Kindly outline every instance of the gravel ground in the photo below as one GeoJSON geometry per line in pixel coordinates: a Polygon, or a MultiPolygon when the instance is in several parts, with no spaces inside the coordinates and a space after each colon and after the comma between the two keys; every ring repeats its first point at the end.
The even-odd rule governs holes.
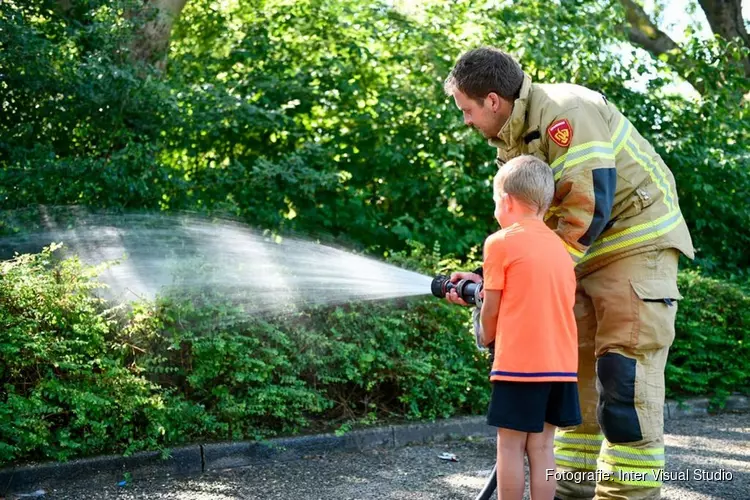
{"type": "MultiPolygon", "coordinates": [[[[136,500],[154,499],[197,500],[272,499],[347,500],[383,499],[396,500],[421,500],[474,499],[485,483],[494,459],[494,443],[492,439],[478,439],[358,453],[340,453],[289,462],[271,462],[258,466],[211,472],[188,478],[133,478],[133,483],[123,488],[95,479],[46,488],[45,499],[103,499],[136,500]],[[459,462],[449,462],[437,458],[443,452],[455,453],[459,462]]],[[[671,474],[687,473],[688,480],[676,479],[665,483],[662,498],[674,500],[735,499],[750,500],[750,412],[671,421],[666,422],[667,469],[671,474]]]]}

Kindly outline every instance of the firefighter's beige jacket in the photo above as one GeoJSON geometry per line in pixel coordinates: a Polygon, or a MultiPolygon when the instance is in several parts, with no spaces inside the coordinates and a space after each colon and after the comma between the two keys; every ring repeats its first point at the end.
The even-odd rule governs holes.
{"type": "Polygon", "coordinates": [[[625,117],[599,93],[574,84],[535,84],[526,74],[519,97],[515,100],[511,117],[496,138],[490,139],[490,144],[497,148],[497,162],[501,164],[521,154],[533,154],[551,165],[555,176],[555,198],[546,218],[547,224],[559,234],[576,263],[577,275],[583,276],[618,258],[654,249],[674,247],[690,258],[694,258],[694,250],[689,232],[680,210],[673,175],[658,154],[625,117]]]}

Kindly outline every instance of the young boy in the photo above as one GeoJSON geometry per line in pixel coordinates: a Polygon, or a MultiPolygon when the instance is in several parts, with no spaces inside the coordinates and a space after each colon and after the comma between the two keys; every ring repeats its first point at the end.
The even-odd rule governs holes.
{"type": "Polygon", "coordinates": [[[556,428],[581,424],[577,382],[578,353],[577,330],[573,311],[576,288],[574,265],[560,238],[546,226],[543,218],[551,203],[554,191],[553,172],[547,164],[532,156],[522,156],[509,161],[498,171],[493,184],[496,218],[502,229],[488,237],[484,246],[484,297],[480,315],[482,343],[487,347],[494,342],[494,357],[490,378],[493,388],[487,419],[489,425],[498,427],[497,468],[498,500],[522,499],[524,491],[524,453],[529,456],[531,497],[535,500],[553,500],[556,487],[554,476],[548,477],[547,470],[555,470],[553,443],[556,428]]]}

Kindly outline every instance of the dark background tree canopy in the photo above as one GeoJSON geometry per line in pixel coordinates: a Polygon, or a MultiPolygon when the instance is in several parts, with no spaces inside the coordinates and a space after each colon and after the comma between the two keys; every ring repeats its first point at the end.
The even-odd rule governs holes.
{"type": "Polygon", "coordinates": [[[699,3],[717,37],[706,41],[694,36],[681,46],[660,31],[639,5],[630,0],[620,2],[564,0],[556,4],[525,0],[478,10],[468,2],[428,2],[407,12],[387,2],[363,4],[357,1],[241,2],[220,9],[210,1],[160,0],[141,1],[49,0],[33,3],[3,2],[0,23],[0,81],[5,119],[0,124],[0,209],[15,209],[36,204],[80,204],[99,207],[224,211],[260,227],[330,235],[378,256],[406,248],[409,241],[440,246],[443,252],[466,258],[495,226],[488,206],[493,150],[477,135],[464,128],[452,101],[442,93],[441,83],[462,50],[481,44],[494,44],[514,53],[537,82],[578,82],[606,93],[653,143],[676,175],[681,203],[698,248],[696,264],[709,273],[742,274],[749,264],[750,212],[744,208],[750,189],[748,170],[748,102],[741,97],[748,91],[748,40],[738,1],[699,3]],[[697,99],[670,92],[670,86],[682,77],[701,93],[697,99]],[[637,75],[651,75],[646,86],[636,91],[630,83],[637,75]]]}

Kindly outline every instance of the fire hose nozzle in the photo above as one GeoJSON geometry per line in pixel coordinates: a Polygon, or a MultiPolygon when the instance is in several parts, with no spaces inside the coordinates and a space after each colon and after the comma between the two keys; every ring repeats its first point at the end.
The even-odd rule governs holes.
{"type": "Polygon", "coordinates": [[[455,289],[459,297],[469,304],[475,305],[480,302],[479,293],[481,290],[481,284],[473,281],[464,279],[454,284],[450,281],[450,277],[443,275],[437,275],[433,280],[431,284],[431,290],[433,295],[439,298],[444,298],[451,290],[455,289]]]}

